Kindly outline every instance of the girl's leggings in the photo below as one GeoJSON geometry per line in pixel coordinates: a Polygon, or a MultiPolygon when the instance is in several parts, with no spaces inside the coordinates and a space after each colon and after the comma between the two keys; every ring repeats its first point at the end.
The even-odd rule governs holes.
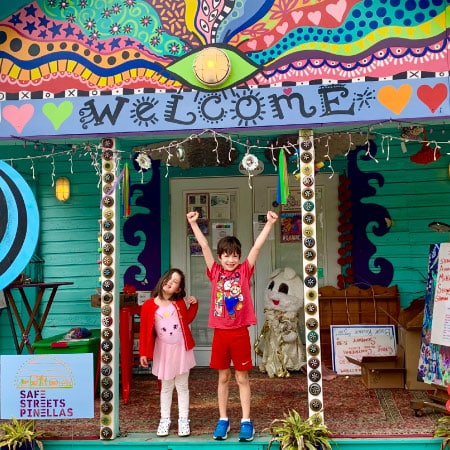
{"type": "Polygon", "coordinates": [[[189,376],[189,371],[188,371],[170,380],[161,380],[160,402],[161,414],[161,418],[171,418],[171,411],[172,399],[174,387],[176,387],[178,399],[178,408],[179,418],[189,418],[189,388],[188,384],[189,376]]]}

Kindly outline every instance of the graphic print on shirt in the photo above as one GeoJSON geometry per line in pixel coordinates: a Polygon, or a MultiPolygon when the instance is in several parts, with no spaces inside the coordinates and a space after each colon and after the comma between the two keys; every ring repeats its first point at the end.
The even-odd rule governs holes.
{"type": "Polygon", "coordinates": [[[158,337],[163,342],[169,344],[174,344],[180,341],[181,337],[181,329],[180,329],[178,317],[177,317],[175,308],[173,306],[168,308],[159,308],[156,313],[155,319],[155,323],[158,337]]]}
{"type": "Polygon", "coordinates": [[[236,312],[243,308],[243,298],[240,281],[240,273],[237,271],[228,276],[223,273],[219,274],[219,279],[217,283],[217,289],[216,294],[214,315],[218,317],[224,317],[224,305],[230,318],[234,319],[236,312]]]}

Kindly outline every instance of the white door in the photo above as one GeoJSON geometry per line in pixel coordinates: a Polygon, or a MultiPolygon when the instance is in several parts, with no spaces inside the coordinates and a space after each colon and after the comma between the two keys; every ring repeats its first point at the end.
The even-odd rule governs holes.
{"type": "MultiPolygon", "coordinates": [[[[210,283],[206,275],[206,267],[203,257],[198,252],[193,237],[189,233],[186,215],[188,208],[196,208],[200,210],[204,221],[201,226],[206,232],[210,245],[214,253],[214,243],[221,230],[230,230],[242,243],[242,258],[246,257],[253,243],[252,220],[252,192],[248,185],[247,179],[243,177],[229,177],[225,178],[177,179],[171,180],[170,188],[171,198],[171,266],[180,268],[186,273],[187,293],[196,296],[199,300],[200,305],[198,314],[191,327],[196,343],[195,353],[198,366],[209,366],[212,331],[207,326],[211,289],[210,283]]],[[[252,340],[256,331],[251,327],[252,340]]]]}
{"type": "MultiPolygon", "coordinates": [[[[229,204],[205,210],[205,227],[208,231],[208,240],[214,249],[213,228],[222,225],[232,224],[233,232],[242,243],[242,257],[245,258],[253,243],[258,227],[258,217],[265,215],[269,208],[281,214],[281,208],[275,205],[278,179],[276,175],[266,176],[260,175],[252,178],[250,190],[248,177],[204,178],[172,179],[170,184],[171,200],[171,266],[180,268],[185,272],[187,280],[187,293],[198,297],[200,304],[199,312],[191,327],[197,344],[195,349],[197,366],[209,366],[212,331],[207,328],[207,324],[211,287],[205,272],[206,268],[203,257],[196,255],[197,251],[188,232],[186,213],[189,207],[197,207],[202,211],[205,200],[209,202],[217,198],[222,201],[229,199],[229,204]]],[[[337,263],[339,243],[338,238],[338,177],[319,174],[316,178],[315,212],[316,210],[319,285],[335,285],[340,269],[337,263]]],[[[302,273],[302,259],[301,242],[282,242],[279,220],[258,258],[253,279],[253,296],[258,323],[256,327],[251,327],[252,344],[259,334],[264,322],[264,299],[269,276],[275,268],[292,267],[301,277],[302,273]]],[[[300,188],[298,181],[292,176],[289,182],[292,192],[300,188]]],[[[256,354],[253,363],[258,364],[256,354]]]]}

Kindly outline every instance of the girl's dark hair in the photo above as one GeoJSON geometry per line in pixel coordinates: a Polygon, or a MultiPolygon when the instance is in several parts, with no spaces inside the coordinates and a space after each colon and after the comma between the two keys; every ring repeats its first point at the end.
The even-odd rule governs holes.
{"type": "Polygon", "coordinates": [[[241,258],[241,244],[239,240],[234,236],[225,236],[218,241],[217,246],[217,254],[219,257],[223,254],[231,255],[236,253],[241,258]]]}
{"type": "Polygon", "coordinates": [[[176,300],[184,298],[186,296],[185,287],[185,275],[181,270],[176,268],[171,268],[166,273],[161,276],[156,286],[152,292],[152,297],[160,296],[158,297],[163,298],[163,287],[171,278],[174,273],[179,274],[181,278],[179,288],[180,290],[172,296],[172,299],[176,300]]]}

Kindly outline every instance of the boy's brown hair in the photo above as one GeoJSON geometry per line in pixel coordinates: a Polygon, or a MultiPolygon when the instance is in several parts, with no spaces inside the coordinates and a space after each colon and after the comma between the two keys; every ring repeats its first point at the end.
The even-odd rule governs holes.
{"type": "Polygon", "coordinates": [[[185,288],[185,275],[181,270],[176,268],[172,268],[167,271],[159,280],[156,286],[152,292],[152,297],[158,296],[163,299],[163,287],[171,278],[173,273],[179,274],[181,278],[179,288],[179,292],[175,293],[172,297],[173,300],[183,299],[186,295],[185,288]]]}
{"type": "Polygon", "coordinates": [[[217,246],[217,254],[219,257],[223,254],[231,255],[236,253],[241,258],[241,244],[239,240],[234,236],[225,236],[218,241],[217,246]]]}

